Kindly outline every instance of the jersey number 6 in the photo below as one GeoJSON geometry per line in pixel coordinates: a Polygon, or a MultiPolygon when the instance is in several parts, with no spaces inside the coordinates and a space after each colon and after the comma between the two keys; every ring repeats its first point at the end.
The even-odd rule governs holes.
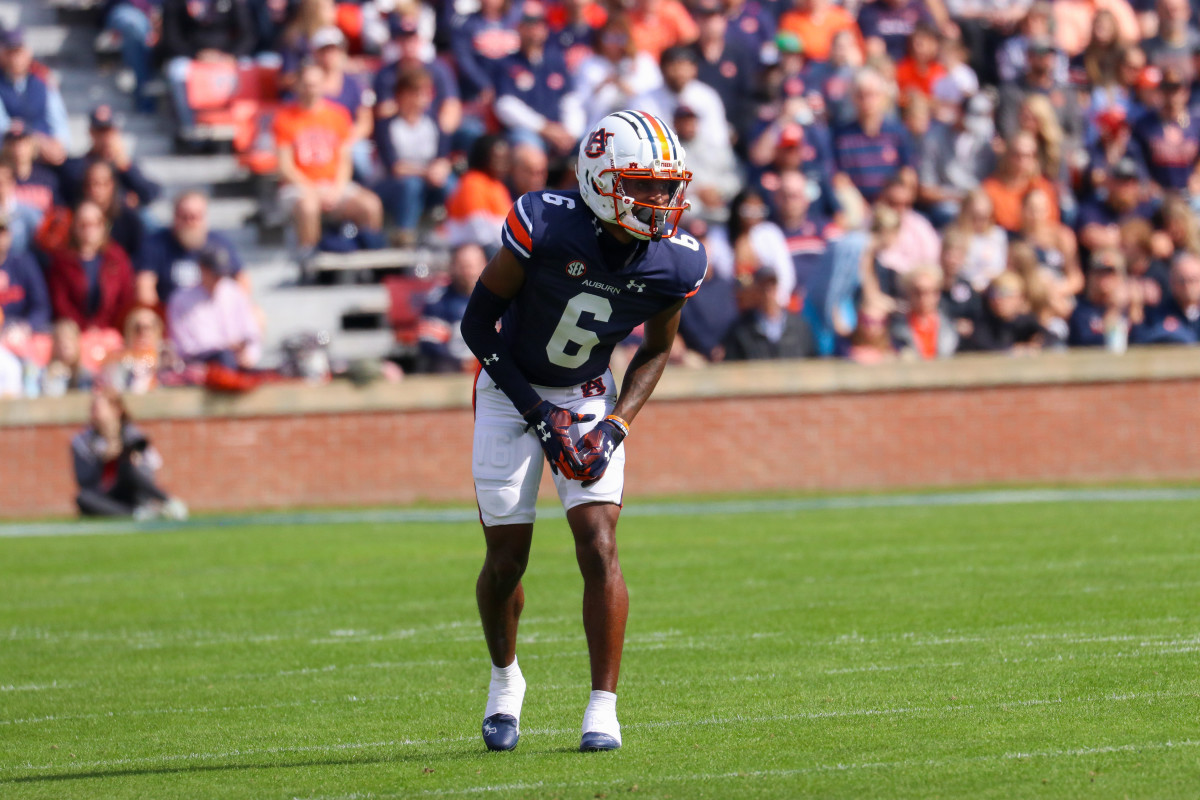
{"type": "Polygon", "coordinates": [[[587,361],[594,346],[600,342],[597,334],[578,325],[583,313],[589,313],[595,319],[601,322],[608,322],[612,311],[611,303],[606,298],[586,293],[580,293],[571,298],[546,347],[547,356],[551,363],[566,368],[572,369],[580,367],[587,361]],[[567,346],[573,342],[578,347],[574,354],[567,353],[567,346]]]}

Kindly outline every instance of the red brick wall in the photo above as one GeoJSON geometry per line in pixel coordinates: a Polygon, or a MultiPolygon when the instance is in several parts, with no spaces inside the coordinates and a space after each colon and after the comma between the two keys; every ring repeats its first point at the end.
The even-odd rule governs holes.
{"type": "MultiPolygon", "coordinates": [[[[924,390],[683,401],[651,401],[633,427],[627,471],[629,496],[781,490],[847,490],[961,486],[991,483],[1088,482],[1130,479],[1200,479],[1200,379],[924,390]]],[[[197,510],[407,503],[421,500],[470,502],[471,411],[456,409],[443,411],[324,414],[295,417],[217,418],[149,421],[143,424],[166,460],[163,481],[197,510]]],[[[68,444],[75,427],[0,428],[0,516],[17,517],[70,513],[74,494],[68,444]]]]}

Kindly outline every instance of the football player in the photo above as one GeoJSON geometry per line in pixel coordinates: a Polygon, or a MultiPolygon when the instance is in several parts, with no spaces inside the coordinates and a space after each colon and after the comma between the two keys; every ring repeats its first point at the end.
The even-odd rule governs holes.
{"type": "Polygon", "coordinates": [[[543,463],[548,462],[575,541],[577,560],[584,580],[583,617],[590,658],[592,690],[582,723],[581,751],[612,750],[622,745],[615,695],[629,601],[617,556],[615,532],[622,501],[625,457],[623,441],[666,366],[684,303],[703,281],[708,259],[700,243],[677,228],[690,175],[677,135],[657,116],[633,110],[608,114],[581,141],[577,163],[578,191],[540,191],[522,195],[507,216],[502,232],[503,247],[486,267],[469,300],[461,326],[464,339],[482,365],[474,393],[473,475],[487,552],[475,592],[493,668],[482,733],[490,750],[509,750],[516,746],[525,684],[515,654],[518,621],[525,601],[520,579],[527,565],[543,463]],[[644,322],[644,341],[625,373],[619,395],[608,367],[613,348],[644,322]]]}

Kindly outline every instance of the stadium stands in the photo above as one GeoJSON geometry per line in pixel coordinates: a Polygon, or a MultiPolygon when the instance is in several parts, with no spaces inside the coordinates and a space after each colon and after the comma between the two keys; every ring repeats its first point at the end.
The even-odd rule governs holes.
{"type": "MultiPolygon", "coordinates": [[[[525,191],[572,187],[574,142],[585,127],[616,106],[643,106],[679,126],[696,178],[687,228],[708,247],[713,278],[689,320],[678,361],[692,365],[722,360],[736,337],[736,354],[776,357],[806,352],[870,362],[947,356],[966,351],[1200,343],[1200,293],[1189,256],[1200,255],[1200,92],[1196,92],[1200,36],[1194,4],[1178,0],[1110,0],[1101,4],[946,0],[455,0],[439,3],[412,0],[12,0],[0,4],[0,127],[12,179],[0,174],[8,259],[0,269],[0,347],[21,361],[20,395],[44,391],[52,344],[30,255],[50,281],[53,321],[71,312],[101,384],[123,352],[121,316],[144,306],[166,321],[165,302],[139,277],[132,293],[73,244],[78,202],[96,200],[134,270],[189,287],[196,279],[195,246],[171,251],[170,278],[140,247],[172,225],[177,197],[191,189],[208,196],[207,223],[234,258],[230,279],[253,291],[267,368],[282,364],[287,342],[325,330],[335,367],[358,358],[389,358],[412,371],[423,332],[444,336],[442,319],[424,319],[422,303],[445,278],[451,247],[473,242],[492,252],[504,206],[525,191]],[[323,99],[309,102],[297,76],[312,62],[323,99]],[[944,287],[936,308],[919,295],[935,283],[944,287]],[[69,281],[63,277],[67,245],[75,247],[69,281]],[[382,236],[374,230],[380,206],[389,214],[382,236]],[[762,299],[768,277],[779,298],[762,299]]],[[[139,387],[199,380],[186,371],[139,387]]],[[[166,352],[154,362],[169,371],[179,361],[166,352]]]]}

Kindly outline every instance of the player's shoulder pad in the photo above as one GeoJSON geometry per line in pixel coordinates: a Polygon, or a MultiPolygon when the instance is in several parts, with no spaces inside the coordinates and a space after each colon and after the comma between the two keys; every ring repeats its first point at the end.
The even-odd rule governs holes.
{"type": "Polygon", "coordinates": [[[578,192],[568,191],[539,191],[523,194],[516,202],[506,218],[502,238],[503,243],[523,262],[527,262],[534,257],[536,251],[543,255],[554,248],[559,237],[568,236],[584,221],[590,219],[590,214],[578,192]]]}
{"type": "Polygon", "coordinates": [[[677,231],[673,237],[663,240],[666,252],[671,260],[670,293],[680,297],[690,297],[696,293],[703,282],[707,270],[708,260],[704,245],[694,237],[682,231],[677,231]]]}

